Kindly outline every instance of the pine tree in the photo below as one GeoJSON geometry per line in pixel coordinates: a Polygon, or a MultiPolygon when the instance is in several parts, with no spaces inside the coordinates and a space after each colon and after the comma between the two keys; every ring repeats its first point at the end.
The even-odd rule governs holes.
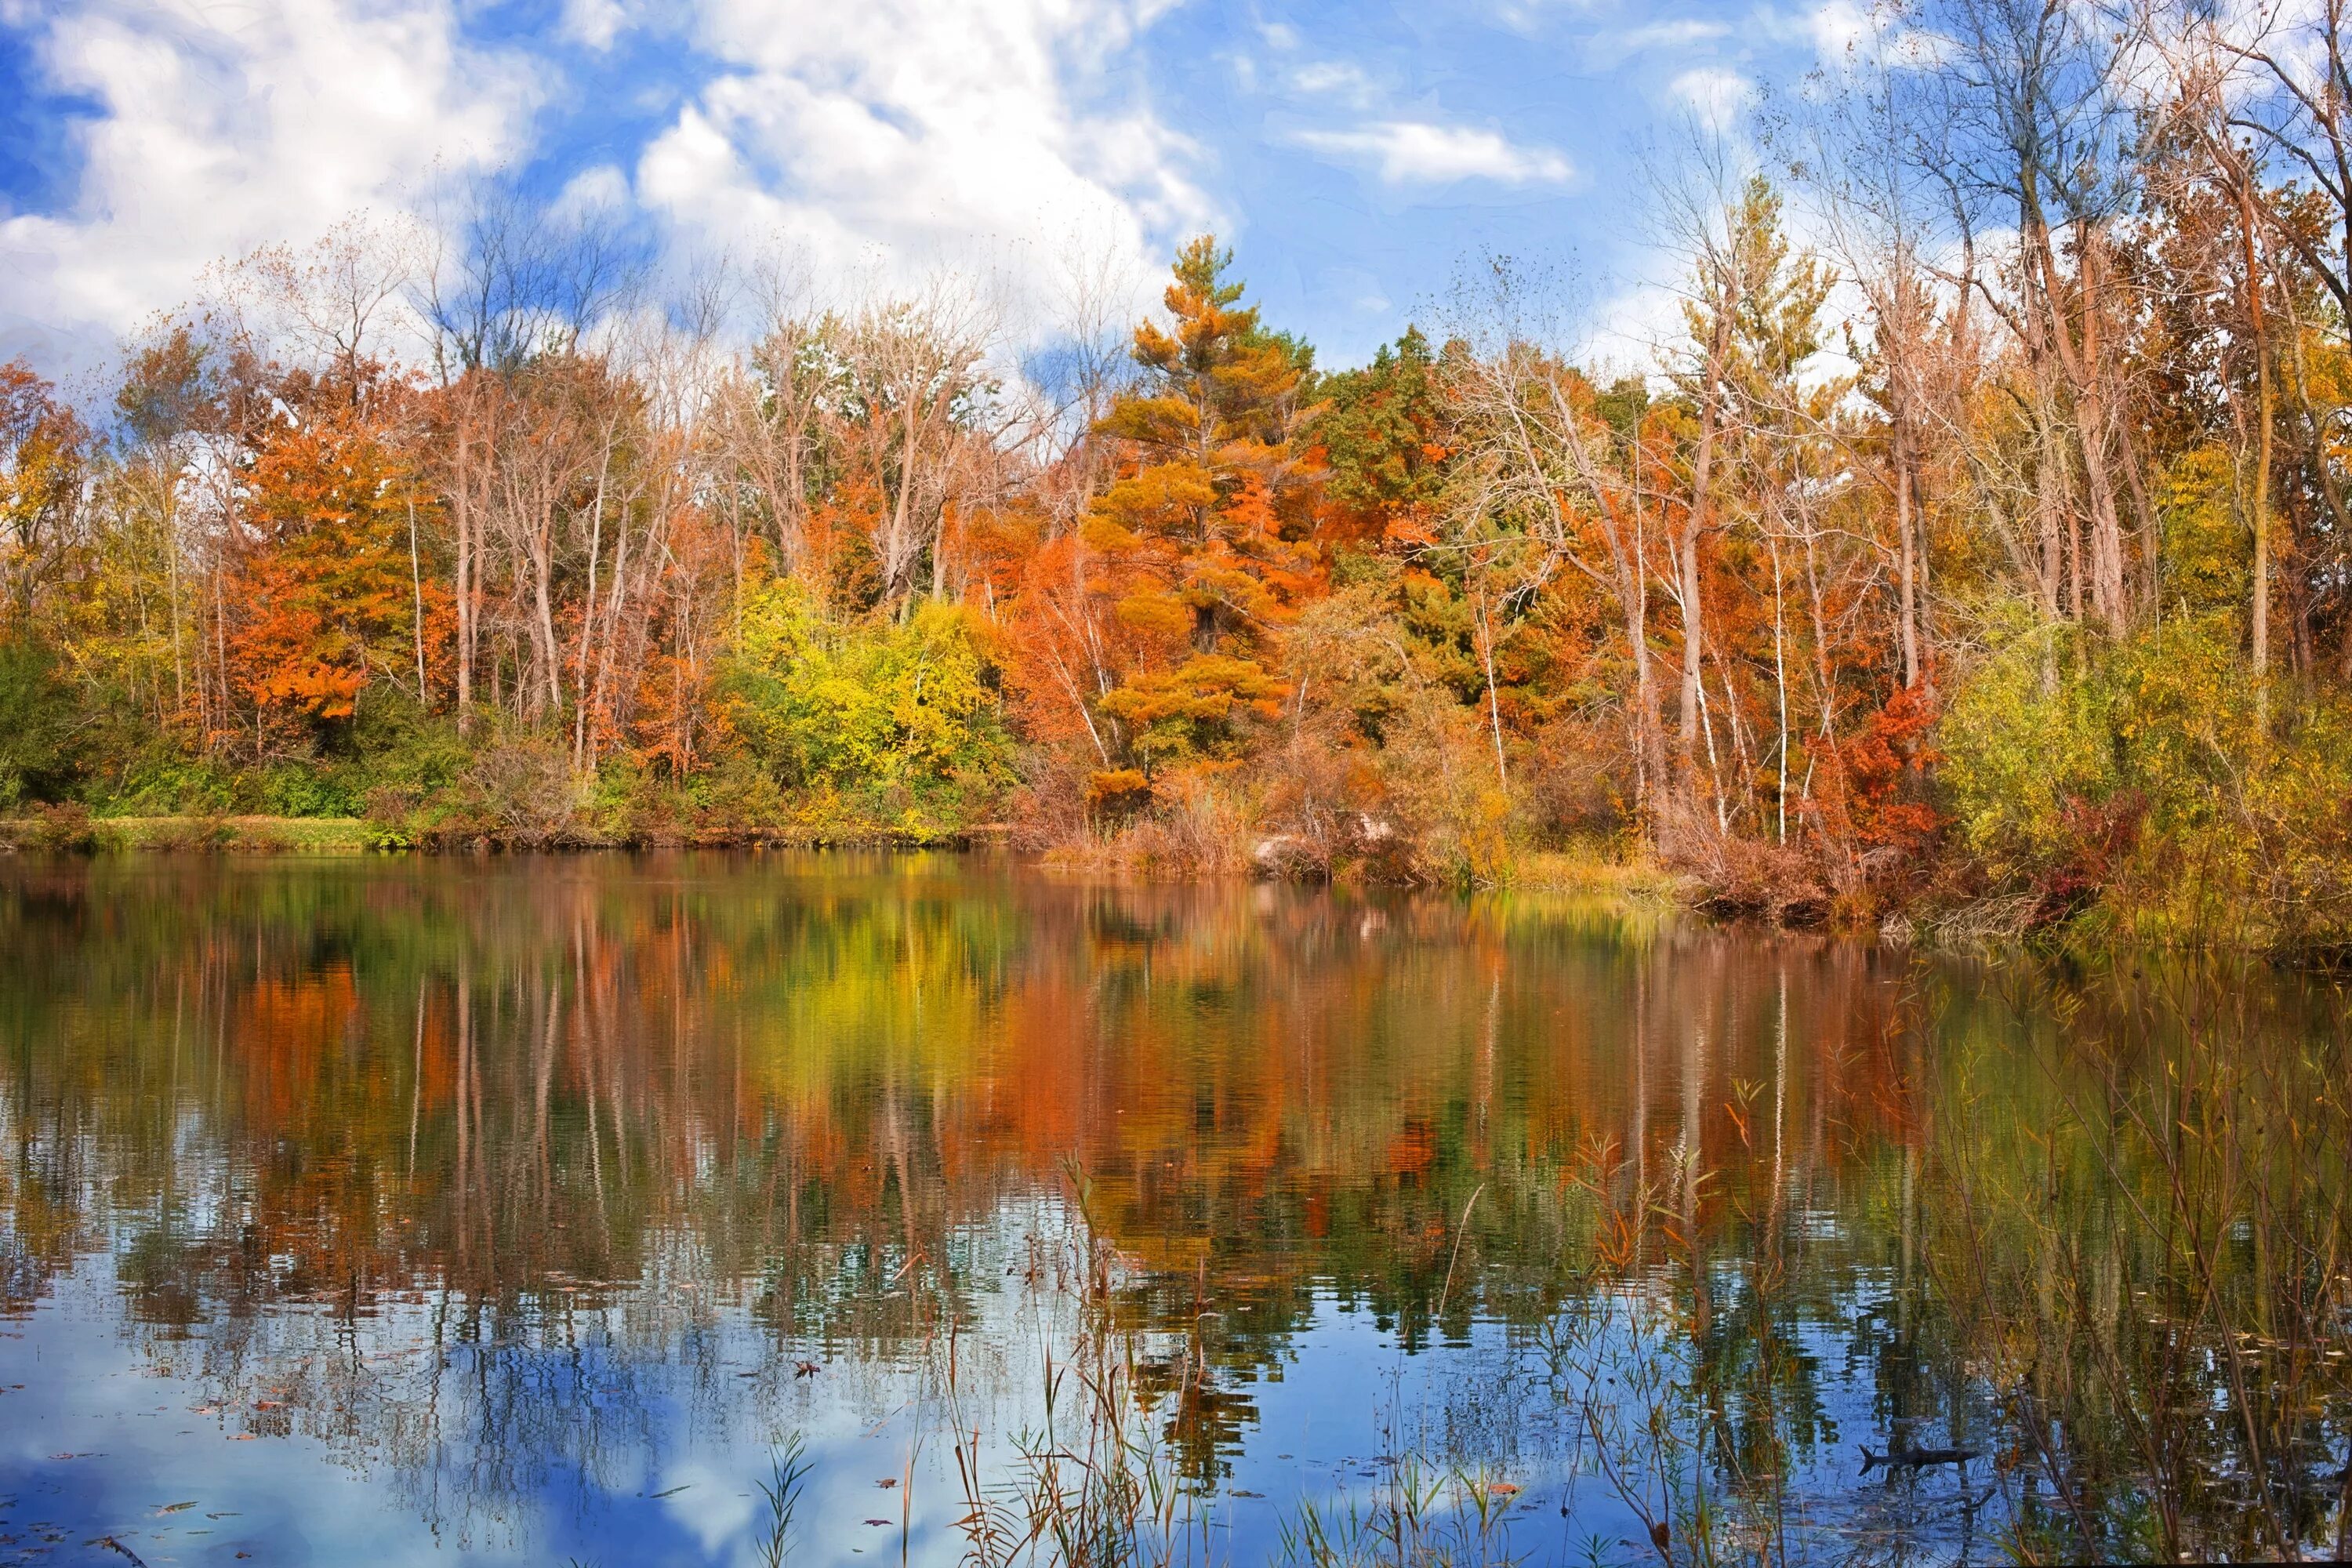
{"type": "Polygon", "coordinates": [[[1143,657],[1119,687],[1101,700],[1101,710],[1124,727],[1128,747],[1145,771],[1225,757],[1238,746],[1234,721],[1244,713],[1277,714],[1285,685],[1271,668],[1273,637],[1318,580],[1310,480],[1293,449],[1312,385],[1311,350],[1262,327],[1239,282],[1226,280],[1232,256],[1206,235],[1185,246],[1164,299],[1171,324],[1139,326],[1131,353],[1142,374],[1135,392],[1119,399],[1096,428],[1122,446],[1121,474],[1092,508],[1085,539],[1108,562],[1118,593],[1117,616],[1136,636],[1143,657]]]}

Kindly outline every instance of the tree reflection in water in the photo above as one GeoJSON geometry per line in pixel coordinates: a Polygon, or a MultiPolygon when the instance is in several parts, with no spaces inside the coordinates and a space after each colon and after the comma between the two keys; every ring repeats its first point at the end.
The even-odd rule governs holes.
{"type": "Polygon", "coordinates": [[[1055,1419],[1110,1423],[1138,1445],[1127,1525],[1207,1556],[1402,1551],[1399,1497],[1417,1487],[1456,1555],[1703,1559],[2315,1549],[2342,1529],[2345,1442],[2343,1028],[2332,993],[2277,977],[2004,970],[1846,944],[1633,924],[1543,899],[1384,900],[1259,889],[1089,887],[956,858],[669,858],[511,861],[17,863],[0,884],[5,1307],[32,1342],[93,1330],[200,1388],[211,1420],[345,1468],[457,1547],[592,1541],[692,1447],[741,1457],[698,1549],[750,1553],[771,1444],[811,1434],[811,1551],[882,1514],[944,1562],[1036,1532],[1048,1364],[1066,1373],[1055,1419]],[[1858,1474],[1858,1444],[1983,1450],[1965,1473],[1858,1474]]]}

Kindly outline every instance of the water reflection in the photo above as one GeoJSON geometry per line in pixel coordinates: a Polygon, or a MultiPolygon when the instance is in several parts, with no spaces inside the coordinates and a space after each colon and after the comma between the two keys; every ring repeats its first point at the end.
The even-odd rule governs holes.
{"type": "MultiPolygon", "coordinates": [[[[1408,1450],[1514,1489],[1477,1494],[1509,1519],[1509,1550],[1554,1559],[1722,1551],[1768,1555],[1979,1556],[2135,1491],[2111,1434],[2021,1435],[2016,1394],[2049,1370],[2000,1363],[2021,1292],[2053,1323],[2070,1268],[2011,1277],[2042,1244],[2004,1221],[1993,1188],[2055,1170],[2060,1088],[2033,1056],[2048,983],[1843,944],[1636,928],[1545,900],[1372,900],[1270,889],[1083,887],[958,858],[668,858],[494,862],[16,864],[0,882],[0,1205],[5,1410],[34,1413],[0,1448],[0,1552],[100,1537],[180,1553],[755,1562],[771,1445],[800,1434],[817,1467],[801,1517],[803,1555],[965,1556],[959,1428],[1000,1488],[1045,1416],[1041,1364],[1116,1339],[1138,1421],[1191,1496],[1215,1499],[1201,1553],[1252,1562],[1297,1541],[1297,1510],[1389,1483],[1408,1450]],[[1853,1444],[1982,1448],[1975,1473],[1862,1478],[1853,1444]],[[1958,1191],[1947,1119],[1993,1129],[1958,1191]],[[2076,1476],[2055,1506],[2037,1474],[2076,1476]]],[[[2074,1261],[2118,1242],[2123,1187],[2074,1163],[2074,1261]]],[[[2328,1003],[2287,987],[2271,1033],[2312,1037],[2328,1003]]],[[[2342,1409],[2336,1384],[2303,1382],[2321,1426],[2342,1409]]],[[[2323,1497],[2289,1530],[2315,1539],[2333,1520],[2323,1497]]]]}

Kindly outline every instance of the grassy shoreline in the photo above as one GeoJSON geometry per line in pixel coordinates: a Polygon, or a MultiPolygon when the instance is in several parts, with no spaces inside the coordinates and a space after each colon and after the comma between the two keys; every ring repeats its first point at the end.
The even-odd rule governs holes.
{"type": "Polygon", "coordinates": [[[0,818],[0,849],[17,851],[119,852],[206,851],[233,853],[348,856],[385,848],[376,826],[356,817],[291,817],[255,815],[184,816],[0,818]]]}

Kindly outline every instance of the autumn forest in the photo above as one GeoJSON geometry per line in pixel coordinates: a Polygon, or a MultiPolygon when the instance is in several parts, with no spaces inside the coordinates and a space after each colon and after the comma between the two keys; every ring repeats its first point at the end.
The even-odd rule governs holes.
{"type": "Polygon", "coordinates": [[[1932,0],[1738,128],[1666,140],[1645,155],[1654,245],[1675,305],[1644,342],[1601,334],[1572,258],[1472,257],[1417,327],[1356,368],[1334,368],[1253,305],[1243,263],[1214,236],[1186,241],[1141,322],[1102,269],[1063,257],[1013,290],[946,272],[905,288],[799,275],[788,249],[680,268],[632,232],[485,182],[430,226],[359,214],[321,238],[223,262],[187,307],[154,321],[101,382],[57,385],[22,361],[0,370],[0,807],[21,843],[102,844],[113,822],[193,845],[241,817],[360,819],[373,847],[1004,842],[1075,866],[1467,885],[1635,867],[1720,910],[1843,925],[1911,918],[2003,933],[2045,927],[2333,946],[2352,924],[2352,89],[2336,0],[2291,26],[2227,33],[2195,11],[1932,0]]]}

